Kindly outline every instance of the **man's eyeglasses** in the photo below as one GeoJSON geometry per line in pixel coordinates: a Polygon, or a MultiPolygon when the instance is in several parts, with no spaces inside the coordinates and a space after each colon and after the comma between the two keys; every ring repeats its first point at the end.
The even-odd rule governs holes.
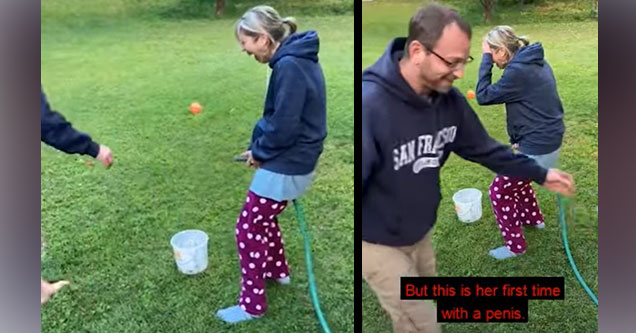
{"type": "Polygon", "coordinates": [[[455,61],[453,62],[449,61],[435,52],[429,48],[429,52],[433,54],[443,61],[450,69],[455,70],[463,67],[468,63],[472,62],[474,57],[470,56],[465,60],[461,60],[455,61]]]}

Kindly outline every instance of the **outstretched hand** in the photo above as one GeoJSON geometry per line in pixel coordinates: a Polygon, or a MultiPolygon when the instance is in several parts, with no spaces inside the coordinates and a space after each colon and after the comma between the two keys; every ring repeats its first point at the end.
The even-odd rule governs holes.
{"type": "Polygon", "coordinates": [[[556,169],[550,169],[547,174],[546,179],[543,185],[547,190],[558,193],[567,197],[572,197],[576,190],[574,182],[572,176],[564,172],[560,171],[556,169]]]}
{"type": "Polygon", "coordinates": [[[47,301],[63,287],[70,284],[70,282],[64,280],[53,283],[50,283],[41,279],[41,305],[45,304],[47,301]]]}

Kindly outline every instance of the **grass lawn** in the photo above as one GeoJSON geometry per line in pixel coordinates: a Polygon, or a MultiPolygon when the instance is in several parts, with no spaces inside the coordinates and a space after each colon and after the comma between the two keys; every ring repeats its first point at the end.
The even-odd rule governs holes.
{"type": "MultiPolygon", "coordinates": [[[[59,20],[45,20],[42,29],[42,82],[53,108],[60,111],[78,128],[114,150],[115,164],[110,170],[85,164],[91,158],[67,155],[42,145],[42,232],[48,244],[41,271],[47,280],[68,279],[73,283],[42,309],[43,332],[316,332],[319,328],[309,295],[302,239],[292,206],[280,218],[292,275],[292,285],[268,287],[269,311],[263,319],[233,327],[222,324],[213,314],[217,309],[236,303],[240,277],[233,228],[253,172],[231,159],[247,147],[253,126],[261,114],[266,85],[267,68],[241,53],[234,38],[233,19],[209,20],[120,19],[87,21],[77,25],[59,20]],[[203,229],[209,236],[209,268],[202,274],[192,278],[177,272],[168,240],[175,232],[190,228],[203,229]],[[204,106],[203,114],[190,116],[188,106],[195,100],[204,106]]],[[[320,58],[327,82],[329,134],[314,184],[302,200],[311,235],[315,272],[323,309],[333,332],[353,332],[353,275],[354,269],[353,232],[353,63],[353,15],[337,16],[298,17],[300,30],[317,29],[321,38],[320,58]]]]}
{"type": "MultiPolygon", "coordinates": [[[[529,301],[529,322],[525,324],[498,323],[492,324],[444,324],[444,332],[593,332],[597,330],[597,309],[576,279],[570,268],[561,239],[561,231],[558,221],[558,210],[554,195],[542,189],[537,192],[545,216],[546,226],[545,230],[529,230],[525,232],[529,251],[521,257],[499,263],[487,256],[489,250],[503,244],[490,206],[486,199],[482,201],[484,214],[481,220],[473,225],[465,225],[457,220],[451,198],[455,191],[468,187],[476,187],[486,195],[493,176],[489,170],[452,155],[442,172],[442,200],[433,240],[437,255],[439,276],[565,276],[565,301],[529,301]]],[[[533,41],[542,41],[546,50],[546,57],[553,67],[557,81],[560,96],[564,104],[567,130],[560,160],[560,168],[573,174],[579,190],[577,196],[569,201],[567,214],[570,248],[582,276],[594,292],[598,294],[598,221],[596,214],[598,179],[598,95],[597,91],[598,69],[598,25],[596,21],[573,21],[517,24],[513,21],[503,22],[513,26],[518,33],[526,35],[533,41]]],[[[381,54],[391,38],[406,35],[409,18],[419,6],[412,1],[399,1],[395,3],[381,2],[363,3],[363,68],[369,67],[381,54]]],[[[363,332],[368,333],[390,331],[390,320],[384,314],[370,289],[363,285],[363,332]]],[[[508,141],[505,125],[505,113],[503,105],[482,107],[471,101],[481,120],[492,135],[504,143],[508,141]]],[[[457,81],[456,86],[463,92],[475,88],[481,52],[481,38],[492,26],[474,26],[471,54],[477,60],[467,67],[464,79],[457,81]]],[[[501,71],[494,68],[496,79],[501,71]]]]}

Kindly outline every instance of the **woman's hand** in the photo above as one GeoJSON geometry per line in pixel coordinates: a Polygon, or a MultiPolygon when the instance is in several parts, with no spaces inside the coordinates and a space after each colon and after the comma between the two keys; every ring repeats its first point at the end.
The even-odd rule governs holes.
{"type": "Polygon", "coordinates": [[[490,46],[487,41],[487,36],[484,36],[483,40],[482,41],[482,51],[483,53],[487,53],[491,54],[492,52],[490,46]]]}
{"type": "Polygon", "coordinates": [[[247,151],[240,155],[246,158],[246,164],[248,167],[252,167],[256,169],[258,169],[260,166],[260,162],[256,161],[253,157],[251,151],[247,151]]]}

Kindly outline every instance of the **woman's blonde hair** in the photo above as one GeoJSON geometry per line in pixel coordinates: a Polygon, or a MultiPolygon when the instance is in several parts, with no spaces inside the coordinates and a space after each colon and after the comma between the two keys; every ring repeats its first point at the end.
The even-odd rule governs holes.
{"type": "Polygon", "coordinates": [[[530,43],[528,38],[524,36],[517,36],[514,31],[512,27],[502,25],[494,28],[488,33],[487,37],[487,41],[491,48],[496,51],[496,50],[503,49],[507,52],[509,59],[513,57],[516,52],[520,49],[526,46],[530,43]]]}
{"type": "Polygon", "coordinates": [[[254,7],[249,10],[237,21],[236,26],[235,34],[238,40],[239,33],[252,37],[256,37],[262,34],[266,34],[272,43],[282,42],[286,38],[297,30],[296,20],[292,17],[282,18],[276,10],[272,7],[263,5],[254,7]]]}

